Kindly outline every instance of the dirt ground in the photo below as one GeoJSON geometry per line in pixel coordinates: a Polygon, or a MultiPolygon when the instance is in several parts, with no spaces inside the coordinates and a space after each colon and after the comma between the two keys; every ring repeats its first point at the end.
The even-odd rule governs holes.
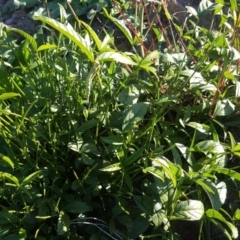
{"type": "MultiPolygon", "coordinates": [[[[30,34],[37,32],[37,25],[35,21],[31,19],[28,15],[30,11],[32,11],[34,7],[30,8],[26,8],[25,6],[18,7],[14,4],[14,0],[0,0],[0,23],[4,23],[6,25],[10,27],[18,28],[25,31],[30,34]]],[[[188,14],[187,15],[187,10],[184,6],[192,6],[196,8],[197,8],[200,2],[200,0],[167,0],[167,6],[169,13],[175,18],[177,19],[181,26],[185,20],[188,14]]],[[[209,23],[208,19],[206,19],[204,24],[209,24],[209,23]]]]}

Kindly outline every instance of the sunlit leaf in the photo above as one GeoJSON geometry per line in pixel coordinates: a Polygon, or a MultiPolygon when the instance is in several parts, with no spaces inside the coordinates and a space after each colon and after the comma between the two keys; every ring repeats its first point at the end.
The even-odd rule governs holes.
{"type": "Polygon", "coordinates": [[[7,93],[4,93],[0,95],[0,101],[2,101],[12,98],[19,96],[21,96],[17,93],[11,92],[7,93]]]}
{"type": "Polygon", "coordinates": [[[0,162],[1,162],[6,165],[8,165],[13,169],[14,168],[14,164],[9,157],[6,156],[2,154],[0,154],[0,162]]]}
{"type": "Polygon", "coordinates": [[[101,169],[100,170],[100,171],[111,172],[121,170],[122,168],[120,164],[121,163],[117,163],[110,165],[101,169]]]}
{"type": "Polygon", "coordinates": [[[233,239],[236,239],[238,236],[238,231],[236,227],[231,223],[227,221],[221,213],[213,209],[208,209],[206,212],[207,217],[211,218],[216,219],[226,224],[230,230],[231,230],[233,239]]]}
{"type": "Polygon", "coordinates": [[[38,177],[45,172],[44,170],[40,170],[38,171],[37,171],[29,175],[25,178],[24,179],[21,183],[21,186],[23,186],[31,182],[37,178],[38,177]]]}
{"type": "Polygon", "coordinates": [[[186,220],[191,221],[200,220],[202,217],[204,213],[204,206],[202,202],[201,201],[193,200],[189,200],[185,201],[181,201],[179,204],[178,202],[176,206],[174,209],[173,215],[171,216],[171,220],[186,220]]]}
{"type": "Polygon", "coordinates": [[[51,18],[50,18],[43,16],[34,16],[33,19],[41,21],[49,25],[57,30],[65,36],[70,40],[74,42],[79,48],[83,53],[85,53],[88,58],[91,62],[94,62],[94,57],[93,53],[91,49],[86,42],[84,38],[81,37],[79,33],[76,32],[70,24],[66,25],[63,24],[51,18]]]}
{"type": "Polygon", "coordinates": [[[235,108],[235,105],[228,99],[224,99],[222,100],[218,100],[214,110],[213,116],[215,117],[218,116],[227,116],[234,112],[235,108]]]}

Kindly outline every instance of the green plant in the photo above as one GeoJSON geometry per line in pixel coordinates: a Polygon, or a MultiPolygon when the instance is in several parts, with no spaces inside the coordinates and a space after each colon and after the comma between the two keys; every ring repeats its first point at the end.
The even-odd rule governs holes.
{"type": "MultiPolygon", "coordinates": [[[[239,97],[239,83],[237,79],[239,72],[239,48],[236,29],[232,31],[223,29],[216,33],[194,26],[198,31],[187,30],[180,35],[182,41],[176,42],[176,46],[163,52],[156,50],[142,55],[137,53],[120,52],[115,49],[111,35],[100,36],[86,23],[79,21],[80,31],[65,22],[65,9],[60,6],[61,22],[42,16],[33,17],[56,30],[41,43],[39,34],[36,39],[20,30],[11,30],[24,36],[25,40],[20,45],[16,44],[8,56],[12,61],[6,65],[6,58],[1,58],[5,79],[15,94],[10,94],[7,87],[1,85],[1,149],[1,190],[0,233],[2,239],[49,239],[49,235],[53,239],[148,239],[187,239],[188,232],[180,232],[180,227],[186,220],[195,225],[192,234],[197,239],[214,239],[220,234],[227,239],[238,238],[239,202],[236,198],[229,204],[229,193],[238,192],[240,176],[238,167],[229,168],[231,155],[239,156],[239,144],[227,127],[230,118],[234,125],[239,115],[235,108],[235,98],[239,97]],[[184,38],[188,40],[187,51],[181,51],[184,38]],[[197,44],[202,44],[202,49],[197,48],[197,44]],[[21,97],[5,99],[16,95],[21,97]],[[197,39],[194,34],[199,34],[197,39]]],[[[132,35],[125,27],[120,27],[131,45],[135,44],[132,35]]],[[[120,22],[104,9],[104,14],[118,26],[120,22]]],[[[6,39],[4,34],[5,51],[12,46],[6,39]]],[[[232,14],[237,25],[236,14],[232,14]]]]}

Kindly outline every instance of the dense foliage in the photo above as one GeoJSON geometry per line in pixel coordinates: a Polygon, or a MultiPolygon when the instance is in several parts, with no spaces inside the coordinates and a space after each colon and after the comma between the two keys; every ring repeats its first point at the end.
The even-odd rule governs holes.
{"type": "MultiPolygon", "coordinates": [[[[203,0],[197,11],[188,6],[191,16],[184,30],[177,25],[164,6],[166,17],[173,29],[171,37],[164,32],[170,27],[157,28],[157,22],[151,28],[156,35],[155,50],[148,51],[149,40],[144,36],[150,27],[138,13],[148,9],[142,5],[137,6],[139,11],[131,11],[135,6],[122,2],[113,4],[114,9],[102,9],[102,15],[110,24],[115,24],[132,48],[132,52],[119,52],[114,43],[114,32],[100,31],[97,35],[91,26],[80,20],[70,23],[64,2],[59,7],[59,20],[45,16],[33,16],[45,25],[33,37],[20,30],[0,27],[0,74],[1,78],[0,93],[0,188],[1,192],[0,229],[0,239],[148,239],[237,239],[240,216],[239,193],[240,174],[238,165],[240,156],[239,131],[239,106],[240,88],[239,73],[240,49],[239,40],[240,12],[236,0],[231,1],[222,14],[223,1],[210,2],[203,0]],[[198,26],[198,18],[213,11],[221,17],[216,31],[198,26]]],[[[78,8],[74,8],[73,15],[78,16],[78,8]]]]}

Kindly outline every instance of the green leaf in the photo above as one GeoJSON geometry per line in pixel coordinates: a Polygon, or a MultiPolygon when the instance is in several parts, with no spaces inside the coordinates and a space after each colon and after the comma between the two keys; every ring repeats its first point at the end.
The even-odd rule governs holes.
{"type": "Polygon", "coordinates": [[[4,93],[0,95],[0,101],[2,101],[12,98],[19,96],[21,96],[17,93],[11,92],[7,93],[4,93]]]}
{"type": "Polygon", "coordinates": [[[237,172],[233,170],[225,168],[217,168],[213,170],[218,171],[216,172],[224,174],[226,175],[239,181],[240,181],[240,173],[237,172]]]}
{"type": "Polygon", "coordinates": [[[123,145],[124,141],[124,140],[123,136],[119,135],[112,135],[114,136],[102,137],[100,138],[104,141],[103,142],[114,145],[123,145]]]}
{"type": "Polygon", "coordinates": [[[76,213],[78,214],[86,212],[91,210],[89,206],[85,203],[81,201],[74,201],[70,203],[65,206],[64,209],[67,212],[76,213]]]}
{"type": "Polygon", "coordinates": [[[81,37],[79,33],[76,32],[70,24],[66,25],[63,24],[53,19],[43,16],[34,16],[33,19],[41,21],[49,25],[61,33],[70,40],[74,42],[79,48],[83,53],[85,53],[88,58],[91,62],[94,62],[94,56],[92,51],[90,47],[87,43],[84,38],[81,37]]]}
{"type": "Polygon", "coordinates": [[[97,46],[98,50],[100,51],[102,47],[102,43],[101,40],[100,40],[95,32],[89,25],[82,21],[79,21],[87,30],[89,34],[90,34],[94,41],[97,46]]]}
{"type": "Polygon", "coordinates": [[[95,144],[91,143],[87,143],[83,145],[81,149],[81,152],[94,154],[95,155],[99,156],[100,154],[100,153],[97,148],[95,144]]]}
{"type": "Polygon", "coordinates": [[[131,218],[129,216],[125,215],[119,215],[121,216],[117,216],[116,219],[116,220],[128,228],[132,228],[133,226],[133,222],[131,218]]]}
{"type": "Polygon", "coordinates": [[[156,227],[160,227],[161,224],[167,220],[167,218],[164,212],[165,211],[160,210],[162,211],[160,211],[156,213],[152,216],[152,220],[155,226],[156,227]]]}
{"type": "Polygon", "coordinates": [[[141,196],[133,195],[133,198],[135,202],[139,209],[141,209],[143,213],[151,215],[153,212],[153,202],[151,198],[143,195],[144,196],[141,196]]]}
{"type": "Polygon", "coordinates": [[[81,150],[80,150],[82,146],[83,143],[82,140],[79,140],[75,142],[69,142],[68,144],[68,148],[76,152],[81,153],[81,150]]]}
{"type": "Polygon", "coordinates": [[[142,119],[147,112],[148,107],[146,103],[140,102],[138,103],[137,103],[132,106],[124,119],[122,129],[124,131],[128,131],[132,129],[134,125],[142,119]]]}
{"type": "Polygon", "coordinates": [[[234,112],[235,108],[235,106],[229,99],[225,99],[223,100],[218,100],[215,107],[213,115],[213,117],[220,116],[227,116],[234,112]]]}
{"type": "Polygon", "coordinates": [[[179,99],[177,97],[171,96],[161,96],[158,100],[157,98],[156,104],[160,104],[168,102],[177,102],[179,99]]]}
{"type": "Polygon", "coordinates": [[[214,184],[204,179],[198,179],[200,180],[196,180],[196,183],[200,185],[205,191],[207,194],[209,198],[213,209],[218,210],[221,208],[222,204],[217,188],[214,184]]]}
{"type": "Polygon", "coordinates": [[[20,223],[20,219],[15,215],[6,210],[1,210],[0,215],[0,224],[2,225],[11,223],[12,224],[18,224],[20,223]]]}
{"type": "Polygon", "coordinates": [[[37,171],[31,174],[25,178],[24,179],[21,183],[20,186],[23,186],[31,182],[37,178],[38,177],[45,172],[44,170],[40,170],[38,171],[37,171]]]}
{"type": "Polygon", "coordinates": [[[230,0],[231,10],[234,11],[238,11],[238,6],[239,2],[238,4],[237,0],[230,0]]]}
{"type": "Polygon", "coordinates": [[[59,235],[63,235],[69,231],[70,223],[70,219],[68,215],[64,211],[60,211],[58,219],[57,228],[57,234],[59,235]]]}
{"type": "Polygon", "coordinates": [[[136,239],[143,233],[148,229],[149,225],[149,224],[148,220],[142,217],[139,218],[135,220],[134,219],[134,224],[132,228],[131,229],[129,234],[131,239],[136,239]]]}
{"type": "Polygon", "coordinates": [[[94,162],[94,160],[86,154],[82,153],[81,154],[81,158],[84,163],[84,164],[88,165],[92,165],[94,162]]]}
{"type": "Polygon", "coordinates": [[[122,163],[117,163],[110,165],[101,169],[100,170],[100,171],[109,172],[117,171],[122,169],[121,164],[122,163]]]}
{"type": "Polygon", "coordinates": [[[98,121],[96,120],[92,120],[94,119],[90,120],[89,120],[81,124],[80,126],[77,130],[77,132],[83,132],[87,130],[92,128],[97,125],[98,121]]]}
{"type": "Polygon", "coordinates": [[[130,165],[136,161],[141,157],[142,157],[142,152],[144,151],[145,147],[144,145],[143,147],[139,149],[133,153],[132,153],[130,157],[127,158],[124,162],[124,166],[126,166],[130,165]]]}
{"type": "Polygon", "coordinates": [[[202,217],[204,213],[204,206],[202,202],[201,201],[193,200],[187,200],[176,204],[175,208],[174,209],[173,215],[171,216],[171,220],[186,220],[191,221],[200,220],[202,217]]]}
{"type": "Polygon", "coordinates": [[[14,176],[8,173],[2,172],[0,172],[0,179],[4,179],[2,180],[6,181],[6,179],[11,181],[12,182],[18,187],[20,185],[18,179],[14,176]]]}
{"type": "Polygon", "coordinates": [[[37,43],[35,39],[30,35],[22,30],[14,28],[11,28],[10,30],[18,33],[27,39],[31,45],[34,51],[38,50],[37,49],[37,43]]]}
{"type": "MultiPolygon", "coordinates": [[[[152,160],[154,165],[161,166],[159,167],[163,168],[163,172],[170,178],[168,179],[171,179],[173,186],[176,187],[177,185],[177,180],[173,170],[170,166],[174,167],[174,164],[170,165],[168,160],[166,159],[157,158],[153,159],[150,160],[152,160]]],[[[176,170],[175,168],[174,170],[176,170]]]]}
{"type": "Polygon", "coordinates": [[[51,49],[55,48],[54,49],[58,47],[54,44],[47,44],[49,43],[42,45],[39,47],[38,47],[36,51],[41,51],[51,49]]]}
{"type": "Polygon", "coordinates": [[[208,140],[200,142],[194,146],[194,149],[203,153],[207,156],[211,158],[213,156],[211,155],[216,155],[216,160],[219,165],[223,167],[225,166],[226,162],[226,156],[224,148],[219,142],[216,142],[212,140],[208,140]]]}
{"type": "Polygon", "coordinates": [[[239,208],[235,210],[237,211],[235,211],[233,216],[233,220],[240,220],[240,209],[239,208]]]}
{"type": "Polygon", "coordinates": [[[161,169],[159,168],[161,167],[148,167],[144,169],[144,172],[148,172],[155,176],[156,177],[162,180],[163,182],[164,180],[164,175],[161,169]]]}
{"type": "Polygon", "coordinates": [[[131,85],[127,87],[118,95],[118,100],[122,103],[128,105],[132,105],[137,103],[139,95],[139,90],[133,85],[131,85]]]}
{"type": "Polygon", "coordinates": [[[236,227],[231,223],[226,220],[221,213],[213,209],[209,209],[206,211],[206,215],[209,219],[210,218],[216,219],[226,224],[229,228],[231,230],[233,239],[236,239],[238,236],[238,231],[236,227]]]}
{"type": "Polygon", "coordinates": [[[105,14],[109,19],[110,17],[111,22],[112,20],[113,22],[123,33],[128,40],[131,45],[133,45],[133,39],[130,31],[126,26],[124,20],[118,20],[118,19],[113,17],[107,13],[106,9],[105,8],[103,9],[105,14]]]}
{"type": "Polygon", "coordinates": [[[96,59],[97,63],[98,62],[113,61],[118,62],[129,65],[137,65],[131,58],[126,56],[123,54],[119,52],[103,52],[102,54],[98,55],[98,57],[96,59]]]}
{"type": "Polygon", "coordinates": [[[0,162],[2,162],[4,164],[9,165],[13,170],[14,168],[14,164],[9,157],[6,156],[0,153],[0,162]]]}

